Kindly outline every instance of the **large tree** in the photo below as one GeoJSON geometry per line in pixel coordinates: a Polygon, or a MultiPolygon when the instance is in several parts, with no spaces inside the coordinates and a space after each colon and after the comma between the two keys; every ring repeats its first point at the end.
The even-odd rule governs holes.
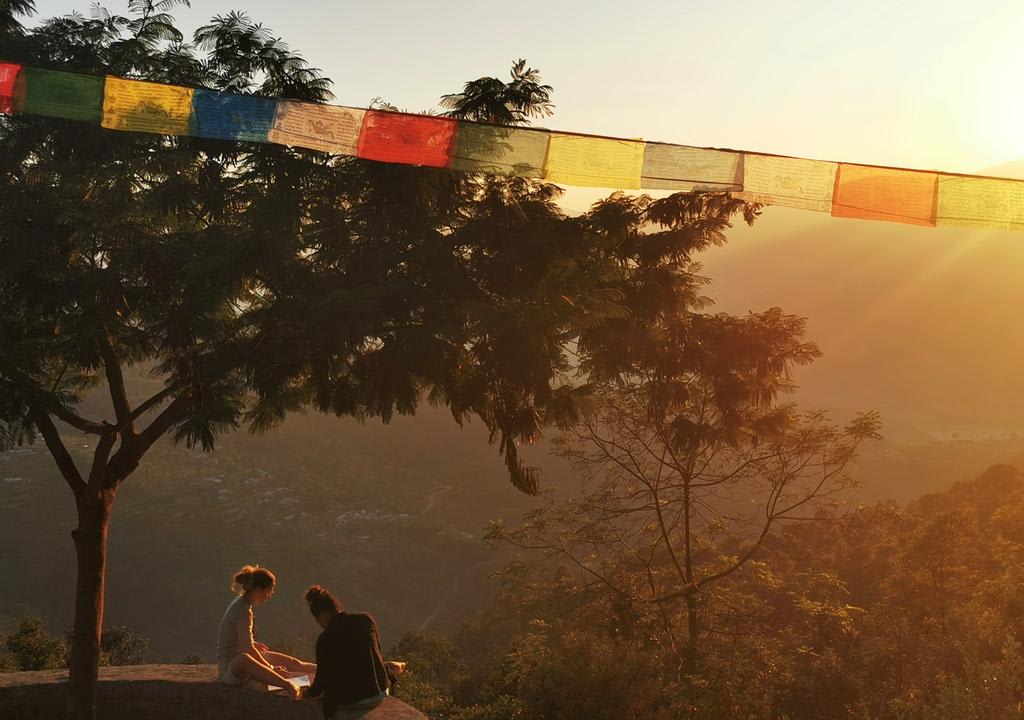
{"type": "MultiPolygon", "coordinates": [[[[566,217],[556,205],[560,189],[533,179],[492,177],[361,161],[282,146],[116,132],[77,122],[15,114],[0,121],[0,437],[6,446],[41,436],[74,496],[78,517],[74,537],[78,568],[70,669],[70,716],[93,717],[102,624],[107,535],[116,493],[160,437],[212,449],[219,433],[243,425],[266,430],[300,407],[364,418],[414,412],[421,399],[446,404],[457,422],[476,415],[488,426],[517,488],[536,493],[538,478],[518,457],[517,444],[534,440],[545,425],[571,423],[592,381],[608,382],[651,369],[672,377],[701,304],[693,253],[721,241],[734,215],[752,222],[757,209],[724,195],[681,194],[657,200],[614,195],[580,217],[566,217]],[[76,409],[83,391],[104,385],[113,409],[108,418],[86,418],[76,409]],[[78,467],[64,443],[68,431],[95,436],[93,455],[87,467],[78,467]],[[132,366],[149,371],[162,388],[150,397],[136,397],[124,374],[132,366]]],[[[131,0],[127,17],[94,8],[89,16],[54,17],[26,30],[16,20],[32,3],[7,4],[0,11],[0,43],[7,61],[97,75],[105,74],[317,102],[329,99],[329,83],[271,33],[238,12],[216,17],[187,44],[168,13],[178,1],[131,0]]],[[[550,90],[521,62],[509,82],[484,77],[444,101],[451,117],[521,123],[550,111],[550,90]]]]}

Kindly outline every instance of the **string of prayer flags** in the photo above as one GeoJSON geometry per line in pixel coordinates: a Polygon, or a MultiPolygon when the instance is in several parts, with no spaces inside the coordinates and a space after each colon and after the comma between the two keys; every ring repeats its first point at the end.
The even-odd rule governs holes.
{"type": "Polygon", "coordinates": [[[445,117],[356,108],[181,87],[147,81],[34,68],[0,61],[0,111],[94,123],[115,130],[285,145],[381,162],[447,168],[461,172],[525,177],[584,187],[678,191],[728,192],[746,201],[823,212],[838,217],[906,223],[924,226],[960,226],[1024,231],[1024,181],[1018,180],[832,162],[766,154],[549,131],[545,129],[488,125],[445,117]]]}

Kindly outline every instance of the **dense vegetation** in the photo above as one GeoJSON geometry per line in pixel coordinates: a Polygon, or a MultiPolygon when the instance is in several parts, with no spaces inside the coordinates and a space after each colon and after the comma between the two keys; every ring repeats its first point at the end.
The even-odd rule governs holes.
{"type": "MultiPolygon", "coordinates": [[[[581,581],[567,567],[527,553],[501,573],[500,597],[452,636],[410,632],[388,654],[408,660],[412,669],[399,686],[398,695],[439,720],[531,720],[543,718],[694,718],[948,720],[998,720],[1022,717],[1024,690],[1024,544],[1024,474],[1006,465],[992,467],[974,480],[957,483],[950,490],[921,497],[903,509],[889,502],[860,507],[835,521],[790,527],[765,543],[762,555],[705,598],[700,673],[678,673],[660,619],[646,610],[605,598],[580,605],[581,581]]],[[[62,667],[67,640],[31,620],[0,641],[0,665],[5,671],[62,667]]],[[[146,642],[126,628],[114,628],[104,635],[105,664],[138,663],[146,642]]],[[[685,624],[681,608],[674,621],[685,624]]]]}
{"type": "MultiPolygon", "coordinates": [[[[839,520],[793,526],[771,538],[762,555],[704,597],[699,671],[679,673],[671,645],[655,609],[621,602],[614,596],[583,600],[581,577],[564,566],[528,556],[505,573],[501,599],[468,625],[456,643],[437,635],[409,635],[394,649],[416,668],[402,684],[401,694],[434,717],[464,720],[604,718],[719,718],[992,720],[1024,717],[1024,475],[1011,466],[994,466],[973,481],[957,483],[951,490],[922,497],[903,509],[887,502],[859,508],[839,520]]],[[[683,606],[668,609],[680,630],[686,625],[683,606]]]]}

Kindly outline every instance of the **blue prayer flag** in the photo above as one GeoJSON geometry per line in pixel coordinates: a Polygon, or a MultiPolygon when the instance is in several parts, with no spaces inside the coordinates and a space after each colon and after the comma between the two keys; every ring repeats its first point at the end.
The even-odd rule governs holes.
{"type": "Polygon", "coordinates": [[[203,89],[196,89],[192,102],[191,135],[208,138],[257,142],[267,142],[267,136],[273,125],[277,102],[275,98],[270,98],[224,93],[203,89]]]}

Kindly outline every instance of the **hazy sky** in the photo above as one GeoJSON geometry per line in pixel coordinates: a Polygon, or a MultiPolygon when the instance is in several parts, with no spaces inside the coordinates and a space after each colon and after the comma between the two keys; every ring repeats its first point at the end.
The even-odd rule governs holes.
{"type": "MultiPolygon", "coordinates": [[[[460,90],[462,82],[485,74],[505,77],[514,58],[525,57],[555,89],[556,115],[543,124],[552,128],[689,144],[757,150],[816,158],[970,172],[1024,157],[1024,95],[1019,82],[1024,66],[1024,4],[1019,0],[862,0],[846,3],[799,0],[722,0],[703,2],[636,0],[632,2],[533,0],[504,3],[458,0],[336,1],[197,0],[176,12],[187,32],[217,13],[241,8],[272,30],[333,79],[338,104],[365,105],[377,95],[405,110],[436,109],[439,95],[460,90]]],[[[40,17],[89,8],[87,0],[36,0],[40,17]]],[[[128,1],[111,0],[106,7],[123,13],[128,1]]]]}

